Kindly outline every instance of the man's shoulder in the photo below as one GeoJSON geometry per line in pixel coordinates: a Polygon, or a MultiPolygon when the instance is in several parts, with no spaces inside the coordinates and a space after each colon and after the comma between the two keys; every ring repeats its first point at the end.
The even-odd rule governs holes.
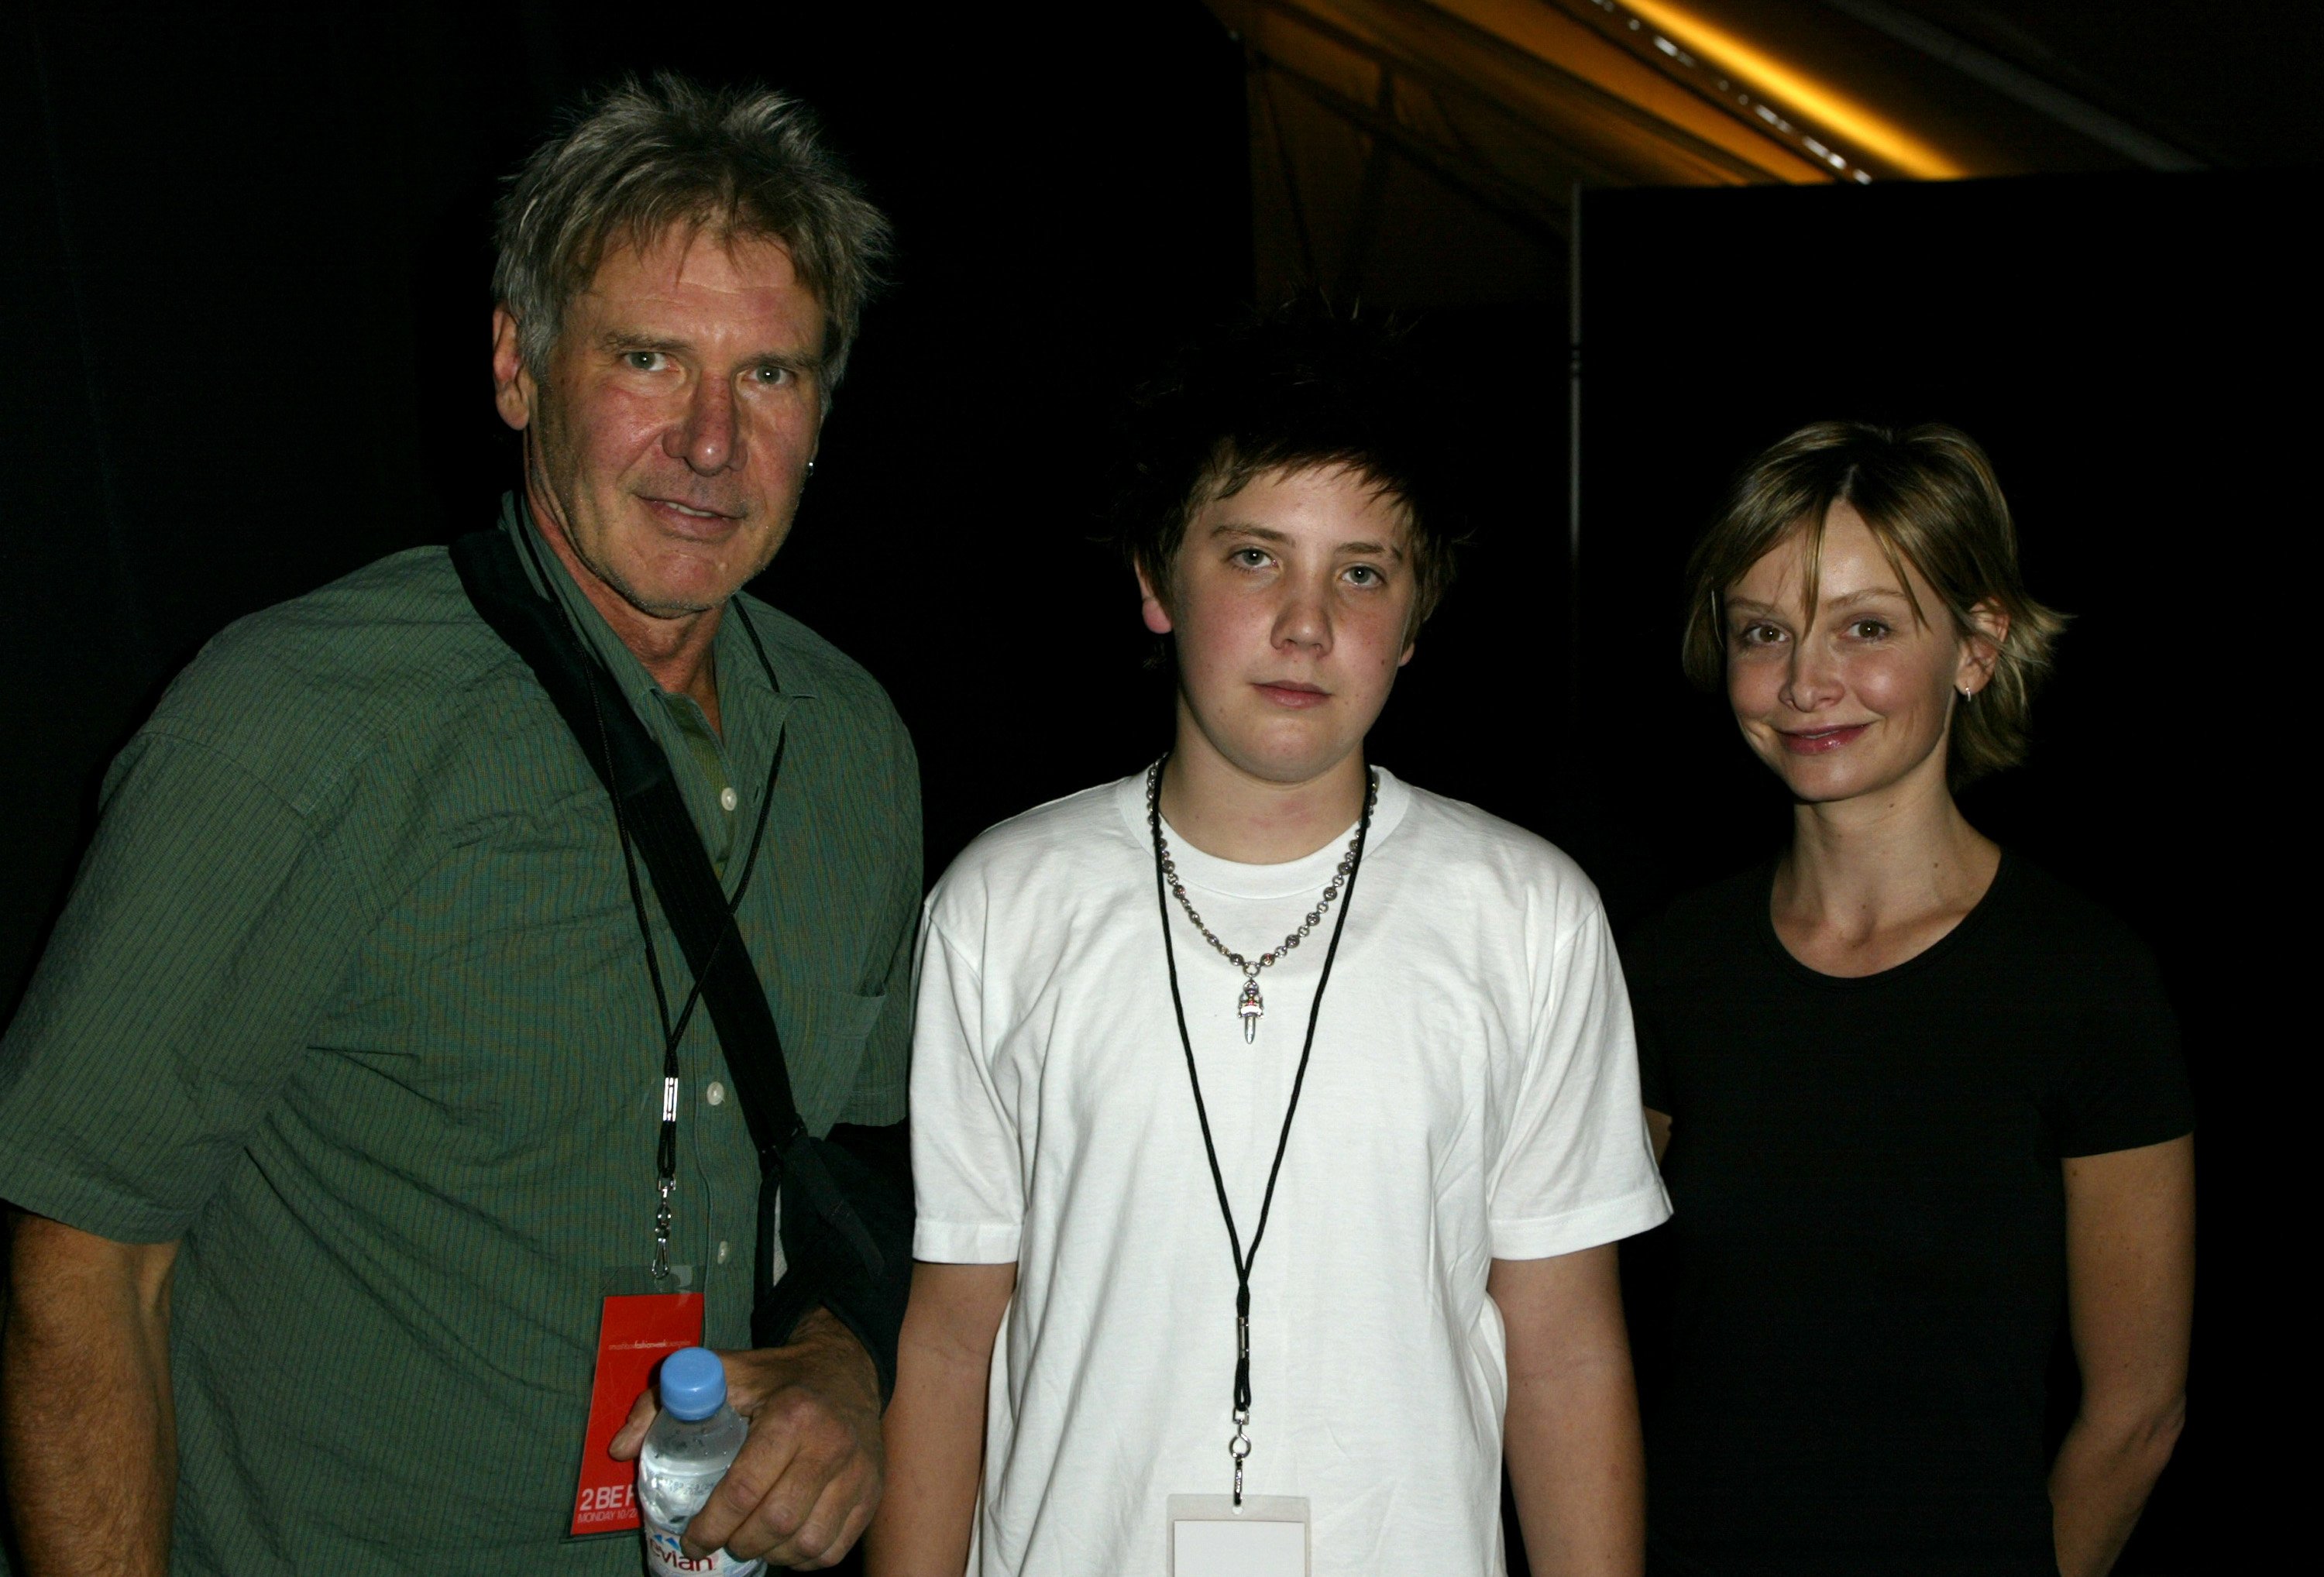
{"type": "Polygon", "coordinates": [[[391,555],[317,590],[238,619],[209,641],[174,681],[140,733],[141,741],[170,739],[217,752],[287,790],[301,778],[373,751],[388,735],[457,720],[466,693],[493,683],[521,661],[485,625],[469,603],[443,547],[422,547],[391,555]]]}
{"type": "Polygon", "coordinates": [[[733,599],[762,643],[782,688],[813,694],[819,705],[835,709],[861,724],[904,734],[901,719],[886,690],[863,665],[794,616],[744,591],[733,599]]]}

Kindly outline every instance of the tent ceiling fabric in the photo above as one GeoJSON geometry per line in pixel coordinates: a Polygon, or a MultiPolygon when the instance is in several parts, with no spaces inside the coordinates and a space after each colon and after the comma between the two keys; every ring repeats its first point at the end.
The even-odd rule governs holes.
{"type": "Polygon", "coordinates": [[[1559,272],[1574,189],[1584,186],[1858,182],[2115,169],[2197,169],[2201,161],[2169,141],[1890,0],[1205,0],[1246,50],[1259,281],[1267,294],[1305,282],[1416,304],[1543,297],[1559,272]]]}

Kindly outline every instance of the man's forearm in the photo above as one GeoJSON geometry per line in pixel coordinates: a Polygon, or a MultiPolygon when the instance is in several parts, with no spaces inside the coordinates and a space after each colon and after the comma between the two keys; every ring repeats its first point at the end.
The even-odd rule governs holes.
{"type": "Polygon", "coordinates": [[[9,1308],[0,1348],[0,1456],[26,1577],[63,1577],[69,1573],[161,1574],[167,1571],[176,1474],[176,1448],[168,1351],[169,1282],[175,1245],[118,1245],[35,1216],[18,1215],[14,1222],[9,1308]]]}
{"type": "Polygon", "coordinates": [[[2112,1569],[2173,1448],[2180,1425],[2176,1409],[2167,1416],[2112,1426],[2088,1416],[2079,1417],[2062,1444],[2050,1479],[2056,1554],[2061,1577],[2101,1577],[2112,1569]]]}

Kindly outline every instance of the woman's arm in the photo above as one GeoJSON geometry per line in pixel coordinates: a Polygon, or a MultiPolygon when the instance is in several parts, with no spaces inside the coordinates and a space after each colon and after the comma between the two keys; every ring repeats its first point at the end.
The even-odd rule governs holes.
{"type": "Polygon", "coordinates": [[[1644,1568],[1643,1452],[1628,1344],[1622,1313],[1616,1248],[1609,1244],[1549,1259],[1493,1261],[1487,1288],[1501,1312],[1507,1333],[1508,1390],[1505,1450],[1531,1569],[1546,1577],[1636,1577],[1644,1568]]]}
{"type": "Polygon", "coordinates": [[[2065,1159],[2069,1314],[2083,1388],[2080,1411],[2053,1465],[2050,1482],[2057,1558],[2062,1577],[2103,1577],[2116,1559],[2175,1443],[2183,1416],[2194,1277],[2194,1190],[2191,1136],[2139,1148],[2065,1159]]]}
{"type": "Polygon", "coordinates": [[[1644,1113],[1655,1159],[1659,1166],[1665,1155],[1670,1142],[1672,1129],[1672,1119],[1670,1115],[1648,1107],[1644,1113]]]}
{"type": "Polygon", "coordinates": [[[1016,1286],[1017,1265],[918,1263],[900,1338],[897,1384],[885,1422],[887,1491],[865,1540],[866,1569],[871,1577],[961,1577],[967,1563],[981,1469],[990,1364],[996,1334],[1016,1286]]]}

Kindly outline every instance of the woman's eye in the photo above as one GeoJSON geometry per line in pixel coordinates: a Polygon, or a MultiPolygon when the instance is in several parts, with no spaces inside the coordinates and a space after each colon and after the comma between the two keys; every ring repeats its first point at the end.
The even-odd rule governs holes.
{"type": "Polygon", "coordinates": [[[1772,625],[1762,623],[1744,625],[1737,631],[1735,638],[1738,643],[1748,646],[1772,644],[1781,640],[1781,632],[1772,625]]]}
{"type": "Polygon", "coordinates": [[[1882,621],[1867,619],[1853,622],[1849,627],[1849,633],[1858,639],[1876,640],[1883,637],[1889,632],[1888,627],[1882,621]]]}

